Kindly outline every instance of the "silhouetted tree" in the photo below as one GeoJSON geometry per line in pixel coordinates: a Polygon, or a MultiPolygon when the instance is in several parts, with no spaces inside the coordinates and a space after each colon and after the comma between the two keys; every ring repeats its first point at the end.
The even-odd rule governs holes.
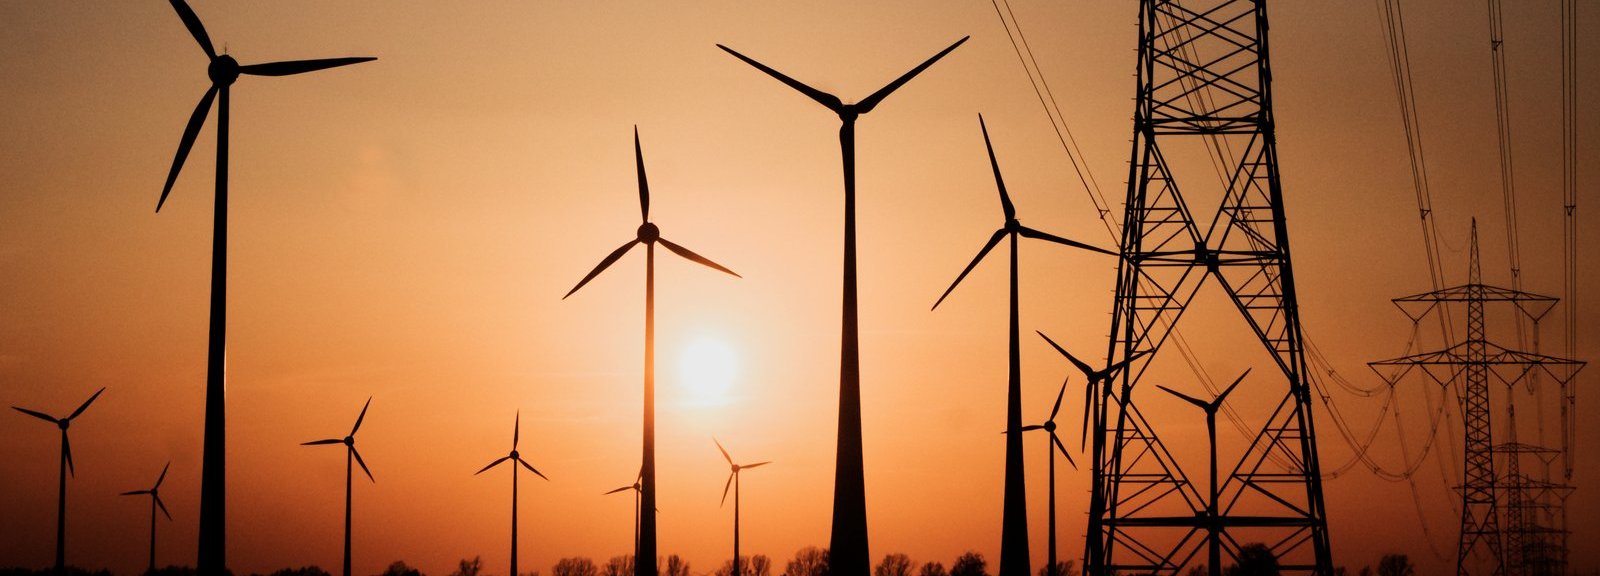
{"type": "Polygon", "coordinates": [[[918,576],[947,576],[947,572],[941,562],[930,562],[922,565],[918,572],[918,576]]]}
{"type": "Polygon", "coordinates": [[[1265,544],[1257,543],[1252,543],[1241,546],[1237,558],[1237,563],[1223,572],[1228,576],[1279,576],[1280,568],[1276,557],[1265,544]]]}
{"type": "MultiPolygon", "coordinates": [[[[329,572],[317,566],[313,565],[296,568],[284,568],[270,573],[268,576],[331,576],[329,572]]],[[[196,573],[191,568],[183,567],[184,572],[180,573],[166,574],[164,569],[157,572],[163,572],[162,576],[192,576],[196,573]]]]}
{"type": "Polygon", "coordinates": [[[392,563],[381,573],[377,576],[427,576],[419,570],[406,564],[403,560],[397,560],[392,563]]]}
{"type": "Polygon", "coordinates": [[[784,576],[828,576],[828,549],[808,546],[797,551],[793,559],[786,564],[784,576]]]}
{"type": "Polygon", "coordinates": [[[667,559],[665,572],[658,570],[658,573],[663,573],[667,576],[690,576],[690,564],[675,554],[672,554],[667,559]]]}
{"type": "Polygon", "coordinates": [[[634,557],[631,555],[621,555],[610,558],[601,570],[602,576],[629,576],[634,574],[634,557]]]}
{"type": "Polygon", "coordinates": [[[957,558],[950,569],[949,576],[989,576],[986,570],[987,564],[983,556],[979,553],[972,551],[968,551],[957,558]]]}
{"type": "Polygon", "coordinates": [[[480,576],[482,569],[482,562],[480,556],[475,556],[472,560],[463,559],[459,560],[457,570],[452,572],[450,576],[480,576]]]}
{"type": "Polygon", "coordinates": [[[1385,554],[1379,561],[1377,568],[1377,572],[1378,576],[1415,576],[1415,567],[1406,554],[1385,554]]]}
{"type": "MultiPolygon", "coordinates": [[[[764,555],[759,554],[754,556],[741,556],[740,563],[743,576],[771,576],[771,559],[764,555]]],[[[732,559],[724,562],[722,566],[713,573],[714,576],[732,576],[732,559]]]]}
{"type": "Polygon", "coordinates": [[[1370,566],[1364,566],[1358,571],[1358,576],[1373,576],[1373,572],[1370,566]]]}
{"type": "Polygon", "coordinates": [[[908,556],[902,553],[893,553],[885,555],[883,559],[874,570],[874,576],[913,576],[913,564],[908,556]]]}
{"type": "Polygon", "coordinates": [[[1187,576],[1205,576],[1209,573],[1208,568],[1205,564],[1199,564],[1192,567],[1184,573],[1187,576]]]}
{"type": "Polygon", "coordinates": [[[599,576],[599,570],[592,560],[586,557],[572,557],[559,559],[552,569],[552,576],[599,576]]]}
{"type": "Polygon", "coordinates": [[[1038,576],[1077,576],[1077,572],[1074,561],[1069,560],[1064,562],[1058,561],[1053,567],[1049,565],[1041,566],[1038,572],[1038,576]]]}
{"type": "MultiPolygon", "coordinates": [[[[196,576],[196,571],[193,567],[170,565],[163,568],[158,568],[152,571],[148,570],[143,574],[146,576],[196,576]]],[[[315,569],[320,574],[309,574],[306,576],[329,576],[326,572],[314,567],[301,568],[301,570],[315,569]]],[[[285,570],[281,570],[278,572],[285,572],[285,570]]]]}

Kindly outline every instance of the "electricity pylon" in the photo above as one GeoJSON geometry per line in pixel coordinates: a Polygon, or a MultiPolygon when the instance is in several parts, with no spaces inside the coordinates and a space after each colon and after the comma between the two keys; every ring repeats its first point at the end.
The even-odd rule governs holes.
{"type": "MultiPolygon", "coordinates": [[[[1416,367],[1440,386],[1448,386],[1459,379],[1465,439],[1463,484],[1458,487],[1462,499],[1456,574],[1528,574],[1536,570],[1531,566],[1547,564],[1541,558],[1550,553],[1548,540],[1533,523],[1533,505],[1563,494],[1564,487],[1535,481],[1520,472],[1520,456],[1525,453],[1539,454],[1546,450],[1516,442],[1514,403],[1508,395],[1506,429],[1511,442],[1494,445],[1489,378],[1497,379],[1509,389],[1539,371],[1561,384],[1576,374],[1584,362],[1503,348],[1486,339],[1485,302],[1510,302],[1516,311],[1536,323],[1556,304],[1557,298],[1487,285],[1482,282],[1476,223],[1472,225],[1468,284],[1395,299],[1396,305],[1415,323],[1431,312],[1445,313],[1444,303],[1466,303],[1468,332],[1465,340],[1442,350],[1368,363],[1392,387],[1416,367]],[[1496,476],[1495,454],[1505,454],[1507,476],[1496,476]]],[[[1555,550],[1556,558],[1564,558],[1564,551],[1555,550]]]]}
{"type": "Polygon", "coordinates": [[[1088,574],[1175,574],[1206,561],[1208,537],[1221,539],[1223,561],[1237,562],[1242,545],[1264,542],[1285,573],[1332,574],[1332,566],[1309,389],[1276,152],[1265,0],[1141,0],[1133,144],[1107,364],[1146,354],[1106,381],[1095,395],[1092,486],[1085,563],[1088,574]],[[1278,369],[1252,382],[1238,397],[1268,398],[1270,413],[1257,407],[1245,420],[1261,427],[1247,429],[1248,445],[1217,486],[1219,511],[1207,512],[1209,497],[1197,488],[1162,441],[1160,429],[1142,414],[1133,396],[1148,368],[1174,346],[1164,346],[1202,284],[1214,279],[1241,315],[1254,335],[1278,369]],[[1184,151],[1203,150],[1216,174],[1178,174],[1184,151]],[[1179,181],[1192,199],[1221,198],[1207,228],[1196,219],[1179,181]]]}

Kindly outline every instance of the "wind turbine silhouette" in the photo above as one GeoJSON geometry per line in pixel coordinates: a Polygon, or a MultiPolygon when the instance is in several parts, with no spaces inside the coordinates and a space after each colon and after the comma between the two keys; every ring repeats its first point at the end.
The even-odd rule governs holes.
{"type": "MultiPolygon", "coordinates": [[[[1138,351],[1122,361],[1101,370],[1096,370],[1074,356],[1042,332],[1035,332],[1084,374],[1087,380],[1085,387],[1085,397],[1083,421],[1080,443],[1080,450],[1084,450],[1090,419],[1090,409],[1098,405],[1093,401],[1093,393],[1097,386],[1109,381],[1111,376],[1124,368],[1129,364],[1149,351],[1138,351]]],[[[1101,421],[1102,412],[1095,410],[1095,421],[1098,427],[1101,421]]],[[[1095,461],[1098,462],[1098,453],[1099,443],[1096,444],[1095,461]]],[[[1106,387],[1105,395],[1110,395],[1110,388],[1106,387]]]]}
{"type": "Polygon", "coordinates": [[[1221,530],[1225,527],[1218,513],[1219,488],[1217,478],[1216,414],[1227,397],[1242,381],[1251,370],[1247,370],[1210,402],[1203,401],[1158,384],[1157,387],[1175,396],[1200,408],[1205,412],[1209,443],[1209,464],[1210,482],[1205,523],[1208,533],[1208,565],[1211,576],[1221,576],[1221,530]]]}
{"type": "Polygon", "coordinates": [[[371,482],[376,482],[367,466],[354,445],[354,436],[361,425],[371,401],[370,396],[358,417],[349,435],[339,438],[310,441],[302,444],[306,446],[315,445],[343,444],[347,449],[347,468],[344,543],[343,566],[342,576],[351,576],[351,531],[352,459],[359,464],[371,482]]]}
{"type": "Polygon", "coordinates": [[[634,552],[635,562],[637,562],[639,549],[639,532],[640,516],[639,503],[641,490],[642,468],[640,473],[636,478],[635,482],[630,485],[624,486],[605,492],[604,495],[614,494],[626,491],[632,491],[635,498],[634,506],[635,510],[634,541],[634,552]]]}
{"type": "Polygon", "coordinates": [[[744,465],[736,464],[720,442],[713,438],[719,450],[732,469],[726,483],[720,506],[725,504],[730,485],[733,490],[735,500],[734,535],[734,544],[731,576],[741,576],[740,555],[740,506],[739,483],[740,473],[744,470],[772,463],[767,461],[744,465]]]}
{"type": "Polygon", "coordinates": [[[69,473],[75,478],[75,468],[72,458],[68,433],[71,421],[83,413],[86,409],[106,388],[102,387],[68,416],[58,419],[41,412],[14,406],[13,409],[25,414],[53,423],[60,429],[61,439],[60,476],[58,494],[58,524],[54,570],[58,575],[65,574],[65,553],[66,480],[69,473]]]}
{"type": "MultiPolygon", "coordinates": [[[[511,539],[510,570],[509,574],[516,575],[520,574],[518,570],[517,522],[518,514],[518,468],[513,464],[513,485],[511,523],[511,539]]],[[[513,447],[508,455],[495,460],[474,474],[480,474],[506,461],[510,461],[521,465],[540,477],[548,481],[546,477],[522,458],[517,449],[520,435],[520,410],[514,423],[513,447]]]]}
{"type": "Polygon", "coordinates": [[[202,467],[199,530],[198,573],[204,576],[221,576],[226,569],[226,477],[225,384],[228,170],[229,98],[231,85],[242,75],[267,76],[286,76],[374,60],[370,57],[341,58],[276,62],[241,66],[230,54],[217,54],[200,20],[184,0],[169,0],[175,11],[208,58],[207,73],[213,84],[202,97],[187,123],[156,209],[160,211],[212,106],[213,100],[217,100],[218,117],[216,157],[213,252],[202,467]]]}
{"type": "Polygon", "coordinates": [[[840,396],[833,511],[828,561],[835,573],[853,576],[864,576],[872,570],[868,544],[861,431],[855,227],[855,124],[859,116],[871,111],[893,92],[966,41],[970,36],[964,37],[859,102],[847,105],[838,97],[811,87],[760,63],[724,45],[716,44],[723,50],[803,94],[837,114],[841,122],[839,136],[842,155],[845,198],[840,396]]]}
{"type": "Polygon", "coordinates": [[[656,576],[656,516],[654,412],[654,290],[655,248],[658,243],[679,256],[691,261],[737,277],[736,273],[684,247],[662,237],[659,229],[649,218],[650,196],[637,128],[635,126],[634,135],[637,174],[642,222],[636,232],[636,237],[610,253],[562,298],[569,297],[623,256],[637,244],[644,244],[646,249],[646,265],[643,450],[639,508],[641,517],[636,558],[644,558],[648,561],[634,563],[637,576],[656,576]]]}
{"type": "Polygon", "coordinates": [[[151,498],[150,549],[147,573],[155,571],[156,537],[156,511],[158,506],[163,515],[172,520],[171,516],[161,499],[158,491],[170,466],[170,461],[164,467],[156,483],[150,489],[125,492],[120,495],[128,496],[148,494],[151,498]]]}
{"type": "Polygon", "coordinates": [[[1009,338],[1006,452],[1000,576],[1031,576],[1027,530],[1025,478],[1021,438],[1021,388],[1018,279],[1018,236],[1035,239],[1111,255],[1117,254],[1096,247],[1052,235],[1023,225],[1017,220],[1014,206],[1005,187],[983,118],[980,113],[980,125],[996,183],[1004,219],[1002,227],[995,231],[979,252],[932,307],[936,309],[1001,240],[1009,238],[1010,255],[1009,276],[1009,338]]]}
{"type": "Polygon", "coordinates": [[[1048,433],[1047,452],[1049,477],[1048,530],[1048,549],[1047,568],[1049,576],[1063,576],[1054,572],[1057,565],[1056,542],[1056,488],[1054,456],[1058,450],[1076,470],[1076,464],[1066,449],[1056,433],[1055,419],[1059,412],[1068,380],[1064,379],[1049,417],[1043,424],[1023,426],[1021,432],[1042,429],[1048,433]]]}

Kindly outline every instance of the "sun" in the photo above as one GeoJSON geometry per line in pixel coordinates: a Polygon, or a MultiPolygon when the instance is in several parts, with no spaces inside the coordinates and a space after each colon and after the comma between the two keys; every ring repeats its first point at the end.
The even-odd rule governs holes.
{"type": "Polygon", "coordinates": [[[679,384],[685,395],[684,400],[686,404],[698,406],[718,406],[727,404],[730,400],[729,396],[738,371],[738,359],[734,349],[723,340],[711,337],[697,337],[685,347],[679,357],[679,384]]]}

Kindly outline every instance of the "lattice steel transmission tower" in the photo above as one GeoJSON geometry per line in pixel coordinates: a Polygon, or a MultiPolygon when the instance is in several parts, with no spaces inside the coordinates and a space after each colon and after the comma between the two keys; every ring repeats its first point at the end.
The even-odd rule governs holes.
{"type": "MultiPolygon", "coordinates": [[[[1177,574],[1186,567],[1205,562],[1211,539],[1221,540],[1225,562],[1238,562],[1241,548],[1253,541],[1267,545],[1285,573],[1332,575],[1332,564],[1297,303],[1276,150],[1265,0],[1141,0],[1134,132],[1108,361],[1138,358],[1103,384],[1094,403],[1093,478],[1085,559],[1087,573],[1177,574]],[[1207,280],[1214,280],[1240,314],[1249,328],[1233,328],[1234,337],[1261,343],[1266,354],[1236,349],[1217,360],[1231,363],[1248,353],[1258,354],[1277,369],[1258,371],[1228,403],[1249,443],[1219,482],[1220,505],[1210,510],[1209,486],[1196,487],[1162,439],[1157,424],[1144,416],[1134,398],[1152,364],[1159,361],[1178,321],[1207,280]],[[1204,201],[1217,206],[1208,223],[1197,221],[1191,208],[1204,201]]],[[[1208,338],[1231,327],[1208,325],[1208,338]]]]}
{"type": "Polygon", "coordinates": [[[1523,454],[1552,455],[1556,451],[1516,442],[1515,400],[1508,392],[1539,372],[1562,384],[1582,367],[1584,362],[1503,348],[1486,338],[1485,302],[1510,302],[1517,313],[1536,323],[1557,303],[1557,298],[1487,285],[1482,282],[1476,223],[1472,225],[1468,284],[1393,300],[1415,324],[1431,312],[1445,314],[1444,303],[1465,303],[1467,316],[1467,339],[1443,349],[1368,364],[1392,387],[1416,367],[1442,387],[1459,380],[1465,438],[1463,484],[1458,487],[1462,500],[1456,574],[1558,574],[1564,571],[1565,551],[1559,534],[1565,527],[1542,525],[1551,515],[1541,512],[1554,505],[1553,499],[1563,498],[1570,488],[1533,479],[1520,470],[1523,454]],[[1490,384],[1491,376],[1508,388],[1503,432],[1511,441],[1495,446],[1490,384]],[[1496,455],[1501,456],[1504,474],[1496,475],[1496,455]]]}

